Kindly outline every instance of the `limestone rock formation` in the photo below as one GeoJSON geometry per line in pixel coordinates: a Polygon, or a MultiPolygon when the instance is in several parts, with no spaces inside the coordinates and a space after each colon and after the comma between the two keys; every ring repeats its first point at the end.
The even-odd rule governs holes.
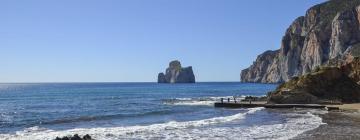
{"type": "Polygon", "coordinates": [[[274,92],[269,93],[269,103],[276,103],[280,104],[283,103],[287,104],[291,104],[298,103],[296,104],[311,103],[320,103],[336,101],[346,103],[360,102],[360,86],[350,78],[348,77],[347,73],[340,68],[336,67],[324,67],[317,69],[311,73],[298,77],[296,77],[289,81],[285,83],[280,85],[274,92]]]}
{"type": "Polygon", "coordinates": [[[269,93],[269,103],[323,103],[327,101],[348,102],[356,102],[360,101],[360,86],[359,88],[360,80],[360,42],[347,48],[341,57],[330,59],[328,64],[316,68],[313,71],[303,76],[295,77],[289,81],[282,84],[273,92],[269,93]]]}
{"type": "Polygon", "coordinates": [[[178,61],[176,60],[169,63],[169,67],[166,69],[166,73],[159,73],[158,76],[158,83],[195,83],[195,77],[191,66],[183,68],[181,65],[182,64],[178,61]]]}
{"type": "Polygon", "coordinates": [[[278,60],[275,58],[278,57],[278,52],[280,51],[266,51],[266,52],[258,56],[258,57],[256,60],[257,63],[254,63],[253,65],[246,69],[242,70],[241,78],[243,82],[261,82],[265,83],[268,81],[273,79],[278,81],[282,80],[280,78],[279,68],[277,64],[278,60]],[[269,73],[264,73],[267,72],[269,73]]]}
{"type": "Polygon", "coordinates": [[[259,56],[253,64],[253,65],[241,72],[241,82],[248,82],[277,83],[288,81],[293,77],[303,75],[311,71],[321,65],[327,64],[332,59],[336,59],[343,56],[347,49],[351,46],[360,43],[360,5],[360,0],[330,0],[326,2],[315,6],[309,9],[306,13],[306,15],[298,18],[292,23],[286,31],[281,43],[281,49],[274,51],[267,51],[259,56]]]}
{"type": "Polygon", "coordinates": [[[351,44],[358,43],[360,37],[360,33],[357,29],[359,23],[357,21],[357,14],[355,10],[349,10],[341,13],[338,13],[335,17],[332,23],[332,29],[333,29],[330,42],[330,56],[329,54],[330,59],[332,59],[342,55],[345,51],[350,45],[351,44]]]}

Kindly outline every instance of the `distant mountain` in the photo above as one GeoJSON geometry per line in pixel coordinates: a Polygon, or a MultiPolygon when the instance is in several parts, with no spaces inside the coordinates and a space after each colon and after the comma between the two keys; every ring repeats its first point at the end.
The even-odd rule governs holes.
{"type": "Polygon", "coordinates": [[[176,60],[169,63],[169,67],[166,69],[166,73],[159,73],[158,76],[158,83],[195,83],[195,77],[191,66],[183,68],[178,60],[176,60]]]}
{"type": "Polygon", "coordinates": [[[312,7],[307,11],[305,16],[298,17],[290,26],[286,31],[281,43],[281,49],[274,51],[267,51],[260,55],[256,60],[249,68],[242,70],[241,75],[241,82],[279,83],[288,81],[293,77],[306,74],[322,65],[328,65],[343,57],[348,50],[360,46],[360,0],[331,0],[312,7]]]}

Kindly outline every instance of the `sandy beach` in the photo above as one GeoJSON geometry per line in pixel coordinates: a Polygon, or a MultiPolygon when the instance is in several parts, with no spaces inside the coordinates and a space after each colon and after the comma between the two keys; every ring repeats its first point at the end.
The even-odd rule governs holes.
{"type": "Polygon", "coordinates": [[[360,139],[360,113],[358,112],[347,111],[337,112],[333,112],[331,111],[325,114],[319,115],[323,120],[325,124],[313,130],[301,134],[295,138],[293,139],[298,140],[303,139],[324,140],[356,140],[360,139]]]}
{"type": "Polygon", "coordinates": [[[297,136],[294,140],[306,139],[321,140],[356,140],[360,139],[360,103],[353,103],[353,104],[331,105],[327,105],[325,106],[334,107],[339,107],[340,111],[330,111],[327,113],[318,115],[323,119],[323,121],[325,124],[313,130],[304,133],[297,136]]]}
{"type": "Polygon", "coordinates": [[[327,105],[325,106],[334,107],[339,107],[340,110],[344,110],[355,111],[360,111],[360,103],[352,103],[354,104],[349,104],[335,105],[327,105]]]}
{"type": "MultiPolygon", "coordinates": [[[[323,113],[318,114],[323,120],[324,124],[317,128],[299,135],[292,139],[297,140],[309,139],[316,140],[359,140],[360,138],[360,103],[351,103],[353,104],[331,105],[325,105],[328,107],[338,107],[339,109],[340,110],[328,111],[328,113],[321,114],[323,113]]],[[[256,102],[252,102],[255,103],[260,104],[264,104],[267,102],[262,102],[258,101],[256,102]]],[[[240,102],[243,103],[248,103],[246,102],[240,102]]]]}

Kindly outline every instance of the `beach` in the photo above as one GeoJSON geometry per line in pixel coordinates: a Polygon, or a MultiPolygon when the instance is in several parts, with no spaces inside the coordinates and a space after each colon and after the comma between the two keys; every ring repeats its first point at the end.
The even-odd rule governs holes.
{"type": "Polygon", "coordinates": [[[320,126],[317,128],[304,133],[297,136],[294,140],[308,139],[321,140],[336,140],[340,139],[345,140],[356,140],[360,139],[360,103],[353,103],[351,104],[331,105],[327,105],[325,106],[332,107],[338,107],[339,109],[340,110],[328,111],[329,112],[323,114],[319,114],[319,115],[322,119],[322,120],[325,124],[320,126]]]}
{"type": "Polygon", "coordinates": [[[297,136],[294,140],[308,139],[321,140],[339,140],[337,139],[346,140],[356,140],[360,139],[360,114],[359,112],[349,111],[333,112],[331,111],[327,113],[319,115],[322,119],[325,124],[320,126],[317,128],[304,133],[297,136]]]}
{"type": "MultiPolygon", "coordinates": [[[[308,109],[299,108],[277,109],[268,109],[269,111],[280,112],[285,114],[289,112],[303,112],[310,111],[318,116],[322,118],[322,124],[317,128],[310,130],[290,139],[297,140],[309,139],[314,140],[339,140],[337,139],[345,140],[343,139],[350,140],[356,140],[360,139],[360,103],[350,103],[352,104],[330,105],[324,105],[327,107],[339,108],[338,109],[326,111],[326,108],[322,109],[306,110],[308,109]]],[[[262,105],[267,103],[263,101],[254,101],[253,104],[262,105]]],[[[246,101],[242,101],[237,103],[243,104],[245,105],[250,103],[246,101]]],[[[228,102],[223,102],[226,103],[228,102]]]]}
{"type": "Polygon", "coordinates": [[[357,112],[355,111],[360,111],[360,103],[350,103],[352,104],[348,104],[334,105],[328,105],[326,106],[333,107],[337,107],[341,110],[350,111],[357,112]]]}

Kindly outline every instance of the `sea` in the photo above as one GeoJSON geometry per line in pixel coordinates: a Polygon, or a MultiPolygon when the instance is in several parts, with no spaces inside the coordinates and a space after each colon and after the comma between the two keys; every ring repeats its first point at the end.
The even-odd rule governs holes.
{"type": "Polygon", "coordinates": [[[203,82],[205,83],[185,84],[132,83],[34,83],[0,84],[0,140],[52,140],[59,137],[77,134],[82,135],[88,134],[96,140],[140,140],[144,139],[159,140],[167,139],[172,140],[220,140],[275,139],[282,140],[291,139],[305,132],[315,129],[324,124],[318,110],[286,109],[288,110],[257,108],[241,109],[215,108],[213,104],[223,98],[226,102],[228,98],[240,100],[247,96],[264,96],[270,91],[275,89],[277,85],[273,84],[265,84],[230,82],[203,82]]]}

